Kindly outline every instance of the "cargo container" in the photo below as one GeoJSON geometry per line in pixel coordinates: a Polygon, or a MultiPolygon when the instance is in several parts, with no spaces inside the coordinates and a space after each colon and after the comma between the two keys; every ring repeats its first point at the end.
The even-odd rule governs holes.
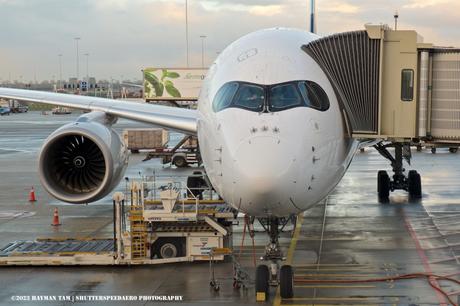
{"type": "Polygon", "coordinates": [[[158,128],[148,128],[146,129],[128,129],[123,131],[123,139],[129,150],[133,153],[139,153],[139,150],[146,150],[165,149],[169,141],[169,132],[166,130],[158,128]]]}

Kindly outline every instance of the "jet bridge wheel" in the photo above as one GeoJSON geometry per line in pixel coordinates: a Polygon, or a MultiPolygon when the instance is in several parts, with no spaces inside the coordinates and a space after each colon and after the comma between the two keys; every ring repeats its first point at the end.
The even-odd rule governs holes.
{"type": "Polygon", "coordinates": [[[293,296],[293,270],[292,266],[288,265],[283,265],[280,270],[280,294],[282,298],[292,298],[293,296]]]}
{"type": "Polygon", "coordinates": [[[390,178],[387,172],[381,169],[378,173],[378,187],[377,185],[379,199],[384,200],[388,199],[390,190],[390,178]]]}
{"type": "Polygon", "coordinates": [[[414,170],[410,170],[408,174],[408,190],[410,198],[414,198],[418,199],[422,197],[422,193],[421,180],[420,174],[416,171],[414,170]]]}
{"type": "Polygon", "coordinates": [[[269,269],[267,265],[259,265],[256,269],[255,289],[256,293],[256,300],[259,301],[264,301],[268,300],[269,292],[269,269]]]}

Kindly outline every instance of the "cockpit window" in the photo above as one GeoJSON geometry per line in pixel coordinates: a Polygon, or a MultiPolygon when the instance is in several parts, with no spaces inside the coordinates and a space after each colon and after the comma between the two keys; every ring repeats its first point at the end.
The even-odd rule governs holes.
{"type": "Polygon", "coordinates": [[[298,106],[305,106],[303,99],[296,87],[296,83],[286,83],[288,84],[275,85],[270,87],[269,106],[269,110],[273,112],[298,106]]]}
{"type": "Polygon", "coordinates": [[[321,111],[325,111],[329,108],[330,104],[327,95],[324,91],[319,85],[314,82],[308,81],[303,82],[298,82],[298,86],[303,97],[306,102],[307,106],[321,111]]]}
{"type": "Polygon", "coordinates": [[[285,110],[296,107],[307,107],[315,109],[319,111],[326,111],[331,106],[326,92],[316,83],[311,81],[292,81],[290,82],[271,85],[261,85],[244,82],[230,82],[223,85],[217,92],[212,105],[214,111],[218,112],[227,108],[242,108],[250,111],[259,112],[276,112],[285,110]]]}
{"type": "Polygon", "coordinates": [[[235,97],[233,102],[233,106],[261,112],[263,110],[265,99],[265,89],[261,86],[249,84],[241,84],[239,89],[235,97]]]}
{"type": "Polygon", "coordinates": [[[240,85],[236,82],[229,82],[231,83],[227,83],[220,88],[216,95],[214,99],[213,105],[213,109],[215,112],[219,112],[219,111],[229,107],[237,90],[239,86],[240,85]]]}

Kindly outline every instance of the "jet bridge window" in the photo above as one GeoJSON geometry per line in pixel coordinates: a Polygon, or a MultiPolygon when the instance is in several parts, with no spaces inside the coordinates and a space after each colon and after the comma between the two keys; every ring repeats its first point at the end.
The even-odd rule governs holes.
{"type": "Polygon", "coordinates": [[[410,69],[404,69],[402,70],[401,79],[401,100],[406,102],[413,101],[414,95],[414,70],[410,69]]]}

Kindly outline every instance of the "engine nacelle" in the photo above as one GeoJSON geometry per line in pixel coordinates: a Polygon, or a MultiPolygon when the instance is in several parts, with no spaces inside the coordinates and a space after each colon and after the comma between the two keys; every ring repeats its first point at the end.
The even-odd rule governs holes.
{"type": "Polygon", "coordinates": [[[65,125],[54,132],[47,138],[39,156],[39,176],[44,187],[51,195],[60,200],[71,203],[87,203],[97,201],[113,190],[121,179],[128,163],[128,151],[120,137],[110,126],[117,120],[101,112],[92,112],[79,117],[76,122],[65,125]]]}

